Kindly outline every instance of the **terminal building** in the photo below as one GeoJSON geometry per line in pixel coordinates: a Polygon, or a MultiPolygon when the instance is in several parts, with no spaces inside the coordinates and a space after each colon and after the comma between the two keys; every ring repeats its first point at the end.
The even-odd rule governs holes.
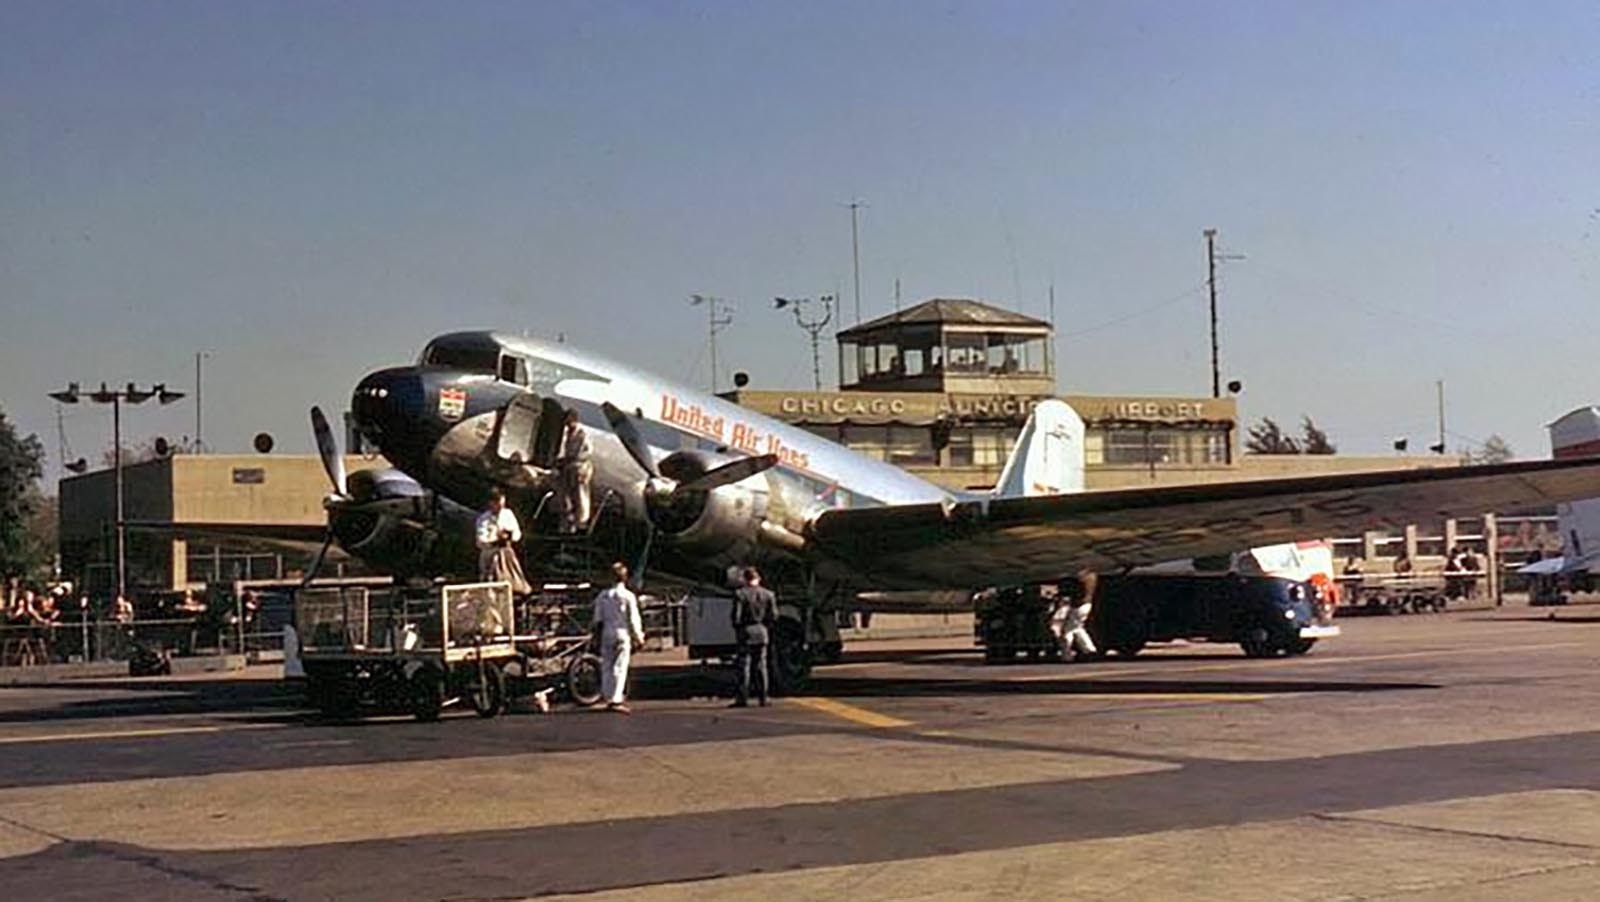
{"type": "Polygon", "coordinates": [[[1332,456],[1262,456],[1242,454],[1236,399],[1188,396],[1095,396],[1057,393],[1050,323],[970,299],[933,299],[837,333],[839,390],[831,392],[738,389],[727,398],[957,490],[992,487],[1033,407],[1043,399],[1060,397],[1085,420],[1086,480],[1091,489],[1221,481],[1450,464],[1454,459],[1332,456]]]}

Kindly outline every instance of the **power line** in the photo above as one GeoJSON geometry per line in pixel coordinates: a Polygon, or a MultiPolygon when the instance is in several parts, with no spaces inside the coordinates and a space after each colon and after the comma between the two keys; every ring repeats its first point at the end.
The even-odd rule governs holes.
{"type": "Polygon", "coordinates": [[[1181,293],[1133,311],[1124,315],[1077,330],[1059,334],[1063,338],[1075,338],[1101,331],[1159,311],[1196,296],[1206,288],[1206,283],[1201,282],[1185,290],[1181,293]]]}

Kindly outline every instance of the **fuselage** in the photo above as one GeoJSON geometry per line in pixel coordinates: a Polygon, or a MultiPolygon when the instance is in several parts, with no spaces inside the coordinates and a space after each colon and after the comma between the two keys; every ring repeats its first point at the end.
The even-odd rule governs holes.
{"type": "Polygon", "coordinates": [[[712,492],[701,522],[679,527],[652,556],[653,566],[689,579],[706,579],[732,565],[780,561],[855,587],[871,586],[871,575],[830,570],[826,561],[808,560],[803,541],[807,521],[830,508],[944,501],[953,493],[901,469],[701,391],[678,385],[567,345],[496,332],[461,332],[437,337],[426,346],[415,365],[381,370],[366,377],[356,389],[351,407],[357,426],[400,470],[454,501],[477,508],[495,486],[509,491],[524,514],[534,514],[551,489],[546,462],[551,419],[562,410],[576,410],[594,448],[593,494],[596,506],[617,505],[634,522],[650,517],[643,491],[645,475],[629,456],[601,409],[606,402],[630,415],[657,463],[673,457],[718,460],[765,454],[776,455],[777,464],[765,472],[712,492]],[[514,400],[527,407],[544,411],[529,435],[508,435],[525,423],[503,413],[514,400]]]}

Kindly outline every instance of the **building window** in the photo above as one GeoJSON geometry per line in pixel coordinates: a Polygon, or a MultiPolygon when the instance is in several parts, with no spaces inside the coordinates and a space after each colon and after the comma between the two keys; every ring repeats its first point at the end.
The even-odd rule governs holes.
{"type": "Polygon", "coordinates": [[[983,335],[958,334],[949,334],[946,340],[946,362],[948,370],[953,373],[982,374],[987,370],[986,344],[983,335]]]}
{"type": "Polygon", "coordinates": [[[937,464],[937,455],[933,447],[931,429],[925,427],[898,425],[868,425],[848,424],[843,427],[842,443],[853,450],[875,459],[885,460],[900,466],[937,464]]]}
{"type": "Polygon", "coordinates": [[[961,466],[987,468],[998,468],[1004,464],[1015,443],[1016,430],[999,427],[973,426],[973,427],[952,429],[948,446],[950,466],[961,466]]]}
{"type": "Polygon", "coordinates": [[[1216,465],[1228,463],[1228,443],[1226,429],[1178,429],[1153,427],[1109,427],[1099,431],[1101,450],[1097,461],[1091,454],[1086,462],[1113,465],[1177,464],[1182,465],[1216,465]]]}

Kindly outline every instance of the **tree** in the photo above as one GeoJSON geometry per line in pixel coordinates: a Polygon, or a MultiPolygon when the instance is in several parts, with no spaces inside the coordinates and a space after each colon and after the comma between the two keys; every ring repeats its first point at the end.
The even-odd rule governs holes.
{"type": "Polygon", "coordinates": [[[42,502],[38,484],[43,475],[44,450],[36,435],[20,436],[0,410],[0,576],[10,577],[29,573],[43,562],[39,556],[40,550],[30,528],[42,502]]]}
{"type": "Polygon", "coordinates": [[[1464,451],[1463,456],[1469,464],[1496,464],[1509,462],[1514,456],[1513,450],[1507,441],[1498,434],[1491,434],[1478,449],[1464,451]]]}
{"type": "Polygon", "coordinates": [[[1317,427],[1309,415],[1302,415],[1302,446],[1304,454],[1313,455],[1328,455],[1335,454],[1337,449],[1324,431],[1317,427]]]}
{"type": "Polygon", "coordinates": [[[1269,417],[1263,417],[1259,423],[1249,428],[1249,433],[1246,443],[1246,450],[1255,454],[1270,455],[1299,454],[1302,448],[1296,439],[1285,434],[1276,422],[1269,417]]]}

